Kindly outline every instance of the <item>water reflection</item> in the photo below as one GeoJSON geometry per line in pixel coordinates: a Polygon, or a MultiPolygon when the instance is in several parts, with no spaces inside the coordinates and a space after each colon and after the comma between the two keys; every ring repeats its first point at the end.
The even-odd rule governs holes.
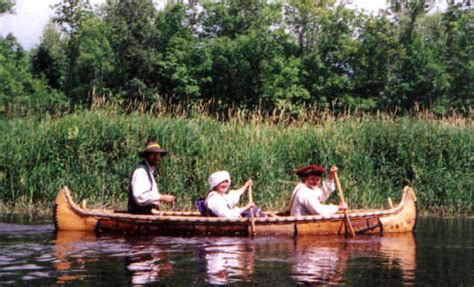
{"type": "MultiPolygon", "coordinates": [[[[155,240],[143,241],[143,238],[136,239],[101,237],[97,237],[94,233],[82,232],[57,232],[55,242],[55,255],[56,259],[54,265],[57,275],[57,283],[62,285],[68,282],[72,282],[86,279],[87,276],[95,276],[86,271],[96,271],[98,266],[104,268],[102,260],[108,260],[112,257],[121,260],[125,266],[126,273],[129,275],[131,285],[142,285],[157,281],[160,277],[169,276],[172,272],[172,266],[166,257],[166,253],[162,249],[155,240]]],[[[112,261],[112,268],[116,268],[117,264],[112,261]]]]}
{"type": "Polygon", "coordinates": [[[51,253],[50,238],[49,232],[53,229],[51,225],[22,225],[0,222],[0,286],[9,285],[19,285],[15,282],[30,282],[36,280],[43,280],[50,276],[50,262],[54,259],[51,253]]]}
{"type": "Polygon", "coordinates": [[[130,276],[130,285],[143,285],[157,281],[161,278],[169,276],[173,273],[172,265],[164,249],[155,242],[146,244],[141,243],[137,245],[135,240],[129,240],[130,246],[133,246],[132,250],[125,258],[126,268],[130,276]]]}
{"type": "Polygon", "coordinates": [[[293,286],[297,284],[306,285],[385,285],[389,286],[410,285],[471,286],[474,279],[472,269],[474,254],[474,219],[420,219],[417,228],[416,238],[411,234],[376,236],[359,236],[355,239],[346,240],[338,237],[284,238],[272,237],[238,238],[128,237],[69,232],[52,233],[52,226],[30,226],[0,223],[0,285],[38,285],[42,286],[73,285],[95,286],[98,281],[102,285],[142,285],[181,286],[217,284],[244,285],[272,285],[293,286]]]}
{"type": "Polygon", "coordinates": [[[344,240],[339,237],[300,238],[295,240],[295,248],[291,262],[291,275],[298,283],[330,284],[339,285],[345,282],[362,281],[373,283],[382,277],[386,280],[391,279],[399,283],[410,284],[414,282],[414,275],[416,267],[416,246],[413,234],[397,234],[380,237],[366,236],[350,240],[344,240]],[[362,275],[361,270],[371,270],[366,274],[362,275]]]}
{"type": "Polygon", "coordinates": [[[199,253],[202,254],[206,262],[207,283],[217,285],[227,284],[238,281],[249,281],[253,272],[255,257],[255,251],[254,242],[243,239],[237,240],[235,238],[213,238],[212,241],[201,247],[199,253]]]}
{"type": "Polygon", "coordinates": [[[347,260],[347,252],[338,245],[339,238],[321,238],[316,240],[313,238],[301,238],[296,240],[295,248],[291,262],[292,264],[292,277],[298,282],[308,283],[312,282],[329,283],[337,283],[341,282],[341,275],[347,260]]]}
{"type": "Polygon", "coordinates": [[[416,245],[415,238],[413,234],[400,234],[398,235],[387,235],[381,238],[380,243],[380,250],[381,254],[387,258],[387,266],[392,267],[398,268],[401,270],[403,278],[405,283],[413,283],[415,278],[416,262],[416,245]]]}
{"type": "Polygon", "coordinates": [[[94,243],[97,239],[94,233],[80,232],[57,232],[55,240],[55,256],[54,267],[57,272],[57,284],[64,284],[70,281],[84,280],[85,276],[85,272],[82,274],[76,271],[86,270],[86,263],[97,261],[97,258],[87,258],[85,254],[88,249],[89,243],[94,243]]]}
{"type": "Polygon", "coordinates": [[[156,282],[177,282],[188,283],[191,279],[198,284],[226,285],[241,282],[253,283],[261,281],[260,276],[279,276],[290,278],[298,283],[308,285],[339,285],[354,281],[361,283],[387,282],[408,285],[414,282],[414,272],[416,268],[416,255],[415,240],[413,234],[405,234],[386,236],[363,236],[350,240],[339,237],[279,238],[258,238],[254,240],[246,238],[178,238],[164,237],[146,238],[98,237],[92,233],[58,232],[55,241],[55,256],[54,267],[57,277],[56,283],[61,285],[72,282],[93,280],[100,276],[94,272],[107,273],[103,270],[108,268],[118,276],[113,279],[123,284],[123,280],[127,280],[130,285],[144,285],[156,282]],[[277,274],[267,272],[267,267],[274,268],[278,268],[277,274]]]}

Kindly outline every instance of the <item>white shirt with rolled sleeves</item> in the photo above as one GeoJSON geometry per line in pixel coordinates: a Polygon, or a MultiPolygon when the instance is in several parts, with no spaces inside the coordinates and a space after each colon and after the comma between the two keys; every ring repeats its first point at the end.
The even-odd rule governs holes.
{"type": "Polygon", "coordinates": [[[292,194],[291,205],[291,210],[290,212],[291,216],[318,215],[326,216],[330,216],[334,214],[338,211],[338,205],[329,205],[321,204],[321,202],[326,200],[335,190],[335,185],[333,180],[326,179],[323,183],[321,187],[310,188],[303,183],[299,183],[294,189],[292,194]]]}
{"type": "Polygon", "coordinates": [[[208,209],[218,217],[231,218],[240,218],[241,208],[235,207],[240,199],[240,196],[243,194],[244,190],[241,192],[236,190],[232,190],[225,194],[221,194],[215,191],[211,191],[208,195],[206,199],[206,204],[208,209]]]}
{"type": "Polygon", "coordinates": [[[154,176],[154,167],[150,166],[145,160],[145,163],[149,170],[149,175],[145,168],[138,168],[133,172],[131,183],[133,196],[137,205],[142,206],[159,205],[160,194],[158,191],[157,185],[154,176]]]}

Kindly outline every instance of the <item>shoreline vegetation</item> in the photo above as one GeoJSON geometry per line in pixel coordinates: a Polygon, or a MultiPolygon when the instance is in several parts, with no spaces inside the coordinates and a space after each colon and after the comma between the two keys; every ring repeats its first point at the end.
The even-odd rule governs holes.
{"type": "MultiPolygon", "coordinates": [[[[152,0],[114,1],[92,6],[89,0],[62,0],[52,6],[55,14],[45,28],[38,46],[26,52],[12,33],[0,37],[0,212],[50,213],[55,195],[63,185],[69,186],[78,202],[85,198],[94,207],[125,208],[129,176],[138,161],[137,153],[151,136],[170,152],[157,172],[160,191],[178,196],[177,209],[194,209],[194,200],[205,195],[207,178],[212,171],[227,169],[231,174],[234,187],[253,178],[255,202],[264,209],[285,209],[297,179],[292,172],[299,166],[314,163],[326,166],[338,165],[342,185],[351,208],[383,208],[388,196],[396,203],[405,184],[413,185],[422,213],[437,215],[473,215],[474,189],[474,9],[469,1],[450,1],[446,8],[440,10],[438,1],[387,1],[387,8],[373,15],[352,9],[343,1],[284,0],[280,1],[233,0],[221,1],[168,1],[165,7],[158,8],[152,0]]],[[[14,11],[15,1],[0,0],[0,16],[14,11]]]]}
{"type": "MultiPolygon", "coordinates": [[[[417,111],[410,116],[399,117],[387,113],[369,114],[349,112],[336,115],[326,111],[302,111],[300,115],[254,110],[235,109],[220,117],[206,112],[206,105],[196,105],[191,109],[181,106],[158,107],[153,111],[129,112],[114,105],[99,101],[89,110],[75,111],[68,114],[5,118],[1,119],[0,131],[4,136],[0,146],[2,161],[0,168],[0,213],[20,213],[50,216],[55,197],[61,186],[69,186],[76,201],[87,200],[89,207],[125,209],[128,181],[132,169],[139,160],[137,153],[148,137],[154,137],[169,151],[158,171],[157,177],[160,191],[178,196],[176,209],[194,210],[194,201],[205,194],[208,174],[216,170],[225,169],[230,171],[234,187],[251,177],[254,181],[254,200],[265,209],[285,210],[297,178],[293,173],[296,167],[311,163],[318,163],[327,167],[337,163],[347,200],[352,208],[384,208],[388,197],[398,203],[403,186],[408,183],[415,189],[421,214],[444,216],[473,215],[474,127],[473,118],[459,115],[439,118],[428,112],[417,111]]],[[[330,201],[336,202],[337,198],[333,196],[330,201]]]]}

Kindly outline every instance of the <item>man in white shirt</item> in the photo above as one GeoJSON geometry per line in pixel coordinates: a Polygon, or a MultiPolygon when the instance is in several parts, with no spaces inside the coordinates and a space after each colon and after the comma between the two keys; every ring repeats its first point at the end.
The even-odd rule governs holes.
{"type": "Polygon", "coordinates": [[[144,160],[137,165],[131,177],[129,188],[128,212],[135,214],[152,214],[151,210],[154,208],[159,208],[160,203],[165,203],[172,204],[175,200],[175,196],[160,194],[158,190],[154,175],[155,168],[159,163],[162,156],[166,155],[167,151],[161,148],[157,142],[153,141],[149,141],[144,149],[139,154],[144,160]]]}
{"type": "Polygon", "coordinates": [[[300,177],[302,182],[297,185],[296,186],[293,191],[290,203],[290,212],[291,216],[317,215],[330,216],[334,214],[339,210],[347,209],[348,208],[346,203],[340,204],[339,206],[330,204],[329,205],[321,204],[321,202],[326,200],[333,192],[335,190],[334,175],[338,170],[336,166],[332,166],[329,176],[321,185],[321,177],[324,172],[324,168],[316,165],[309,165],[296,170],[295,173],[300,177]]]}

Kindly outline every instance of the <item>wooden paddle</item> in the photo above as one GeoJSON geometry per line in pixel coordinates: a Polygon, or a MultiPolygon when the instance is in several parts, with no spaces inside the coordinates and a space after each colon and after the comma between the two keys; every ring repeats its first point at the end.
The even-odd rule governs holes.
{"type": "MultiPolygon", "coordinates": [[[[252,206],[250,209],[250,215],[251,233],[252,239],[255,235],[255,230],[254,213],[254,209],[252,206]]],[[[251,204],[253,203],[252,188],[252,184],[250,184],[248,190],[249,203],[251,204]]]]}
{"type": "MultiPolygon", "coordinates": [[[[345,231],[345,235],[347,238],[348,229],[349,229],[351,237],[355,239],[356,235],[353,228],[349,218],[347,214],[347,210],[344,210],[344,217],[345,231]]],[[[338,191],[338,195],[339,197],[340,203],[345,203],[345,202],[342,189],[338,176],[337,171],[334,173],[334,177],[338,191]]]]}

